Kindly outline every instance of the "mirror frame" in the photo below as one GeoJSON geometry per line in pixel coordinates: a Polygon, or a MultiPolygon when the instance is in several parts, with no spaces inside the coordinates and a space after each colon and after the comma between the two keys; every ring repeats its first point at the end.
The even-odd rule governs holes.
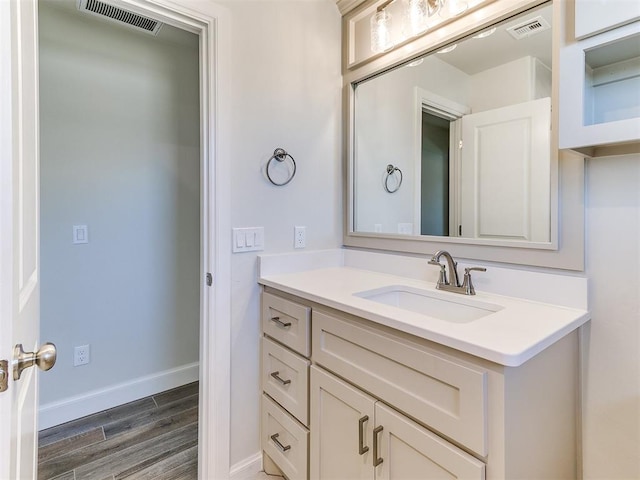
{"type": "Polygon", "coordinates": [[[584,270],[584,157],[573,152],[558,150],[559,103],[558,98],[560,71],[559,65],[560,49],[568,33],[572,31],[573,21],[565,1],[553,0],[552,102],[551,163],[552,172],[551,189],[551,241],[542,243],[485,240],[455,237],[413,236],[354,231],[354,142],[355,85],[410,61],[435,51],[466,36],[474,34],[496,23],[547,2],[549,0],[491,0],[466,14],[386,53],[373,56],[349,68],[348,53],[353,50],[351,30],[354,18],[362,18],[364,12],[373,10],[383,0],[367,0],[343,16],[343,53],[344,163],[344,246],[350,247],[430,255],[441,249],[450,250],[455,257],[580,271],[584,270]]]}

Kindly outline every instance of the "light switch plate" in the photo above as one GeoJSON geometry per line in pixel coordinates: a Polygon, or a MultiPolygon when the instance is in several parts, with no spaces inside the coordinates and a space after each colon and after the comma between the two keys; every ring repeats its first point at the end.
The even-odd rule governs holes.
{"type": "Polygon", "coordinates": [[[73,244],[84,244],[88,243],[88,225],[73,225],[73,244]]]}
{"type": "Polygon", "coordinates": [[[264,227],[250,227],[246,228],[233,228],[232,252],[239,253],[253,251],[260,251],[264,250],[264,227]]]}

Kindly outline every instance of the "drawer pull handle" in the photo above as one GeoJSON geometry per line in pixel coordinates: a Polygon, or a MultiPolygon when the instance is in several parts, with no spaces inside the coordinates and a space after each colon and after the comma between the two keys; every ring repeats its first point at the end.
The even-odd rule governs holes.
{"type": "Polygon", "coordinates": [[[272,317],[271,320],[283,328],[287,328],[291,326],[291,323],[289,322],[283,322],[283,321],[279,319],[281,318],[276,316],[277,317],[272,317]]]}
{"type": "Polygon", "coordinates": [[[379,452],[378,451],[378,434],[383,431],[383,426],[377,426],[373,431],[373,466],[376,467],[383,463],[383,459],[378,456],[379,452]]]}
{"type": "Polygon", "coordinates": [[[285,452],[291,449],[291,445],[287,445],[285,446],[278,440],[279,434],[278,432],[270,437],[275,444],[281,452],[285,452]]]}
{"type": "Polygon", "coordinates": [[[364,425],[369,419],[370,418],[366,415],[359,419],[359,442],[358,447],[359,455],[363,455],[370,450],[368,446],[364,446],[364,425]]]}
{"type": "Polygon", "coordinates": [[[270,376],[277,380],[279,382],[283,385],[287,385],[291,383],[291,380],[289,379],[285,380],[280,377],[279,375],[279,371],[275,371],[270,374],[270,376]]]}

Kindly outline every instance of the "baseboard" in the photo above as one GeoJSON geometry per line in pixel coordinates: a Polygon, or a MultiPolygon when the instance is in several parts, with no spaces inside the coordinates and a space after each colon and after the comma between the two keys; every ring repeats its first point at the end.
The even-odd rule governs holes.
{"type": "Polygon", "coordinates": [[[193,363],[104,388],[87,392],[83,394],[47,404],[41,405],[39,409],[39,430],[54,426],[151,395],[199,380],[199,363],[193,363]]]}
{"type": "Polygon", "coordinates": [[[230,467],[230,474],[229,476],[230,480],[240,480],[253,478],[256,474],[262,470],[262,453],[259,452],[235,464],[230,467]]]}

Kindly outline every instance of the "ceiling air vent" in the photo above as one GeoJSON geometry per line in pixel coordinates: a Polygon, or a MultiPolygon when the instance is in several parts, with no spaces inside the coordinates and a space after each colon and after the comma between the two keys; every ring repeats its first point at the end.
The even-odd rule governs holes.
{"type": "Polygon", "coordinates": [[[78,10],[106,19],[117,22],[120,24],[125,24],[138,30],[154,35],[158,33],[163,24],[156,20],[134,13],[98,0],[78,0],[77,4],[78,10]]]}
{"type": "Polygon", "coordinates": [[[506,29],[516,40],[519,40],[536,34],[543,31],[547,30],[551,28],[549,23],[541,16],[536,17],[506,29]]]}

